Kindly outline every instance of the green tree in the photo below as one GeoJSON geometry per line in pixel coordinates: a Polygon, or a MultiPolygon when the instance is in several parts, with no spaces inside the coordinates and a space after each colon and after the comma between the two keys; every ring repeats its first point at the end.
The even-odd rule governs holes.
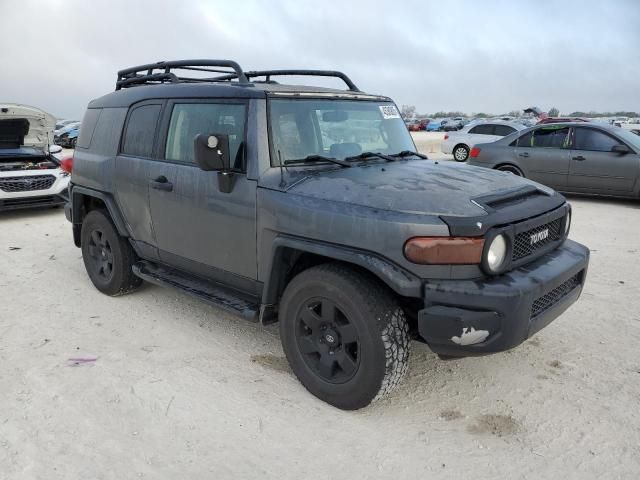
{"type": "Polygon", "coordinates": [[[551,117],[558,117],[560,113],[558,109],[554,107],[553,107],[549,110],[548,115],[551,117]]]}

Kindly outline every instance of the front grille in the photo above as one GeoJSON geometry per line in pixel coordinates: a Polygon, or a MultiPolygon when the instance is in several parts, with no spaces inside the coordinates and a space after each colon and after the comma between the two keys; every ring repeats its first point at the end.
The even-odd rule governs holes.
{"type": "Polygon", "coordinates": [[[570,293],[581,284],[581,280],[582,272],[580,272],[564,282],[560,285],[537,299],[533,302],[531,310],[531,318],[534,318],[544,312],[570,293]]]}
{"type": "Polygon", "coordinates": [[[39,175],[37,176],[15,177],[0,178],[0,190],[11,193],[18,192],[45,190],[50,188],[55,181],[55,177],[51,175],[39,175]]]}
{"type": "Polygon", "coordinates": [[[513,251],[513,262],[524,258],[536,252],[550,243],[560,240],[562,236],[562,224],[563,218],[559,218],[546,224],[541,225],[516,235],[514,240],[513,251]],[[544,235],[544,231],[548,231],[548,235],[544,235]]]}

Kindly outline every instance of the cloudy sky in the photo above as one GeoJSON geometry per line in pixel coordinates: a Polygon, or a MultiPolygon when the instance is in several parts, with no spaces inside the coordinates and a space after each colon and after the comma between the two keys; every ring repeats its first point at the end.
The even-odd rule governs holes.
{"type": "Polygon", "coordinates": [[[414,104],[419,112],[450,110],[500,113],[534,104],[545,109],[555,106],[565,113],[577,110],[640,110],[640,0],[590,1],[492,1],[333,1],[183,0],[179,1],[93,0],[0,0],[0,16],[2,27],[0,46],[0,101],[36,105],[60,117],[80,117],[89,100],[113,90],[117,69],[160,60],[195,58],[233,58],[246,69],[287,68],[343,69],[364,91],[389,95],[399,104],[414,104]]]}

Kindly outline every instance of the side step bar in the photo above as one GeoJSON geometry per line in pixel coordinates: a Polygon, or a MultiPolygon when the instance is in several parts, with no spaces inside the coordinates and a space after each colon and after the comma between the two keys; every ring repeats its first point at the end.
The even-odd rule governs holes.
{"type": "Polygon", "coordinates": [[[135,275],[148,282],[158,285],[177,289],[207,303],[220,307],[232,313],[239,314],[247,320],[254,322],[258,322],[259,305],[238,292],[234,290],[206,280],[179,272],[170,268],[144,261],[140,261],[132,266],[132,270],[135,275]]]}

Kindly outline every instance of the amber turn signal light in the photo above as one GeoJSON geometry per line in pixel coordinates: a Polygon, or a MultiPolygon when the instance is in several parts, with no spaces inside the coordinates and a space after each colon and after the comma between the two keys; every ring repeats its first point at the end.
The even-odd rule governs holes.
{"type": "Polygon", "coordinates": [[[409,261],[419,264],[480,264],[481,262],[484,244],[484,239],[475,237],[415,237],[410,239],[405,243],[404,250],[404,255],[409,261]]]}

